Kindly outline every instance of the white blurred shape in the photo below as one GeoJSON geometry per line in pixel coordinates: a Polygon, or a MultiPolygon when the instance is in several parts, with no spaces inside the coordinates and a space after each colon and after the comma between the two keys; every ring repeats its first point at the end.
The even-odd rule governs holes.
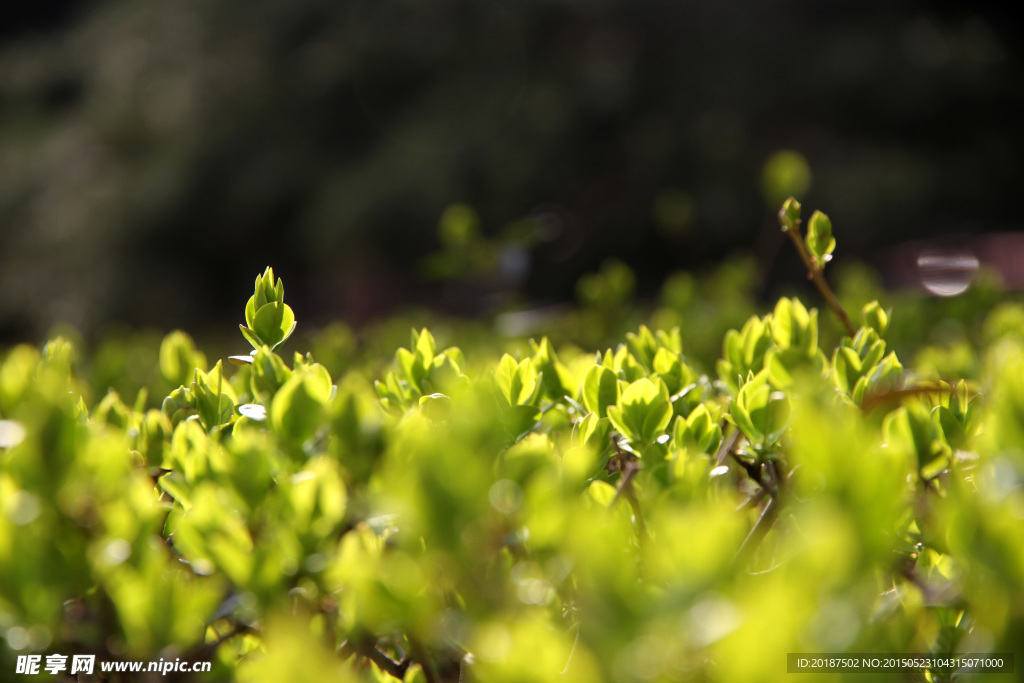
{"type": "Polygon", "coordinates": [[[954,252],[933,250],[923,250],[917,258],[917,265],[922,286],[930,293],[938,296],[947,297],[955,296],[963,293],[968,289],[979,266],[979,259],[970,251],[958,251],[954,252]]]}
{"type": "Polygon", "coordinates": [[[26,435],[26,430],[24,426],[18,422],[11,420],[0,420],[0,448],[4,448],[16,446],[23,441],[26,435]]]}

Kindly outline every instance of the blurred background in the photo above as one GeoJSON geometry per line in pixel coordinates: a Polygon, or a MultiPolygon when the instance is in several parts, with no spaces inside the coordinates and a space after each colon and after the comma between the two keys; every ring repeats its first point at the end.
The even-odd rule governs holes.
{"type": "Polygon", "coordinates": [[[803,273],[774,220],[778,205],[791,192],[831,215],[839,245],[835,263],[863,261],[876,267],[886,287],[913,287],[925,269],[942,278],[975,260],[992,265],[1012,288],[1024,284],[1020,243],[1024,104],[1020,19],[1008,3],[974,2],[567,0],[175,0],[40,1],[13,6],[0,26],[0,343],[41,340],[58,324],[69,324],[89,337],[118,324],[198,332],[239,322],[255,276],[269,263],[285,281],[300,323],[340,320],[356,327],[412,306],[468,317],[494,317],[528,332],[529,312],[589,298],[690,296],[687,282],[669,275],[745,261],[756,295],[766,298],[801,281],[803,273]]]}

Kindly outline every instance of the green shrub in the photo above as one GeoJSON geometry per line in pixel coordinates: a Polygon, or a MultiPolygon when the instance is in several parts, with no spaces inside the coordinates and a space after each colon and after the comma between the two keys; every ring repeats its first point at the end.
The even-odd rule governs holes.
{"type": "MultiPolygon", "coordinates": [[[[686,356],[687,329],[637,329],[615,346],[593,354],[541,340],[504,356],[440,346],[428,329],[417,330],[377,381],[374,349],[337,378],[309,354],[279,355],[296,322],[272,269],[257,278],[241,330],[253,351],[210,365],[188,336],[178,331],[163,339],[152,386],[179,385],[154,409],[143,392],[130,404],[113,391],[92,403],[74,346],[64,339],[12,349],[0,366],[0,636],[0,672],[13,672],[15,655],[33,652],[94,653],[101,659],[213,660],[209,681],[564,681],[779,680],[791,652],[1012,653],[1024,630],[1024,310],[1004,304],[989,321],[974,375],[941,382],[941,352],[921,352],[929,367],[922,376],[906,371],[885,337],[900,314],[871,301],[853,324],[822,276],[835,244],[828,218],[817,212],[803,236],[798,203],[789,200],[779,217],[846,333],[824,347],[818,311],[791,297],[725,334],[714,377],[686,356]]],[[[952,670],[934,665],[926,680],[949,680],[952,670]]],[[[875,674],[904,681],[903,671],[875,674]]]]}

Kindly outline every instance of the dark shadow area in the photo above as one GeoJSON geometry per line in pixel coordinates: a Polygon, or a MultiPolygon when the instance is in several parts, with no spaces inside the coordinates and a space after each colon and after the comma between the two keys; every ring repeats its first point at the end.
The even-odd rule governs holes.
{"type": "Polygon", "coordinates": [[[800,274],[773,221],[778,202],[791,192],[832,215],[842,261],[865,260],[885,269],[895,245],[942,235],[967,236],[1018,231],[1024,108],[1019,19],[996,3],[769,2],[669,2],[444,0],[427,4],[402,0],[191,1],[155,4],[108,0],[24,4],[0,32],[0,341],[41,338],[57,322],[68,322],[88,334],[111,322],[197,329],[234,319],[252,276],[269,263],[289,282],[289,299],[305,320],[361,323],[411,304],[477,317],[518,305],[545,305],[574,300],[578,280],[613,256],[633,268],[640,296],[655,296],[670,272],[707,266],[735,253],[752,253],[759,262],[766,294],[799,281],[800,274]],[[469,237],[445,240],[438,219],[455,203],[475,211],[469,237]]]}

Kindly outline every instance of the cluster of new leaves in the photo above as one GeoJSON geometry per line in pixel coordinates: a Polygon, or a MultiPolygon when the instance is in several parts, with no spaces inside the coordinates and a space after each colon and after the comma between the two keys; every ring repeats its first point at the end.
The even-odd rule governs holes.
{"type": "MultiPolygon", "coordinates": [[[[167,336],[158,356],[163,380],[179,385],[156,410],[109,393],[94,407],[83,401],[73,346],[58,338],[41,351],[18,346],[0,364],[0,634],[6,641],[0,670],[12,671],[11,652],[89,652],[103,659],[175,657],[215,662],[209,681],[764,681],[784,678],[787,652],[1010,652],[1024,629],[1024,325],[1007,324],[990,340],[982,376],[955,383],[919,382],[886,346],[889,313],[873,302],[862,310],[861,326],[830,349],[820,347],[817,311],[790,297],[725,336],[716,376],[708,376],[685,355],[683,331],[642,328],[598,354],[535,340],[497,358],[439,347],[430,331],[418,330],[377,382],[357,368],[336,379],[309,355],[276,353],[296,323],[270,268],[257,280],[242,332],[254,350],[210,367],[183,332],[167,336]]],[[[834,245],[827,219],[813,219],[806,243],[819,273],[834,245]]],[[[799,231],[799,209],[787,204],[782,215],[799,231]]],[[[947,680],[952,671],[934,669],[930,680],[947,680]]]]}

